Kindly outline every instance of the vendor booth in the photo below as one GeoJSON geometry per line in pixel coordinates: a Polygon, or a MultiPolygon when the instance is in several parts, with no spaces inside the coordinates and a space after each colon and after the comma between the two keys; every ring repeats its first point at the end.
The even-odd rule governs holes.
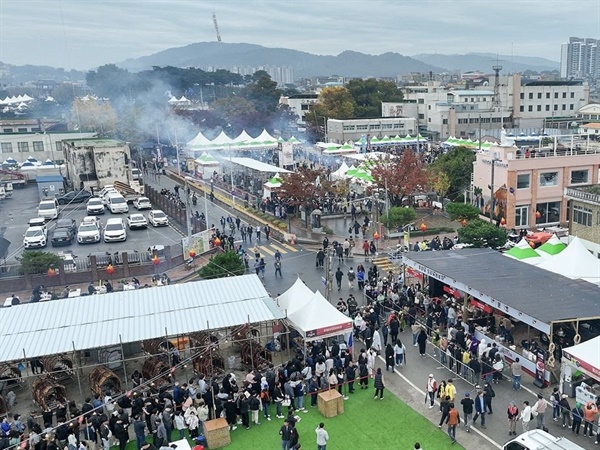
{"type": "Polygon", "coordinates": [[[577,402],[584,404],[590,401],[597,402],[600,396],[600,336],[574,346],[563,349],[563,355],[561,369],[561,391],[571,397],[575,397],[577,402]]]}
{"type": "Polygon", "coordinates": [[[204,152],[203,154],[194,161],[195,165],[195,172],[197,177],[206,180],[210,180],[214,172],[218,171],[220,164],[217,160],[208,153],[204,152]]]}
{"type": "Polygon", "coordinates": [[[562,349],[593,336],[591,324],[600,319],[600,296],[597,286],[581,280],[573,280],[505,256],[495,250],[480,248],[443,252],[412,252],[404,255],[404,262],[407,268],[423,275],[423,284],[428,287],[430,297],[440,299],[449,289],[456,298],[457,310],[463,310],[463,323],[472,330],[479,341],[496,342],[501,352],[510,363],[519,355],[524,369],[535,377],[538,385],[558,380],[562,349]],[[512,332],[507,334],[501,323],[508,325],[512,332]]]}

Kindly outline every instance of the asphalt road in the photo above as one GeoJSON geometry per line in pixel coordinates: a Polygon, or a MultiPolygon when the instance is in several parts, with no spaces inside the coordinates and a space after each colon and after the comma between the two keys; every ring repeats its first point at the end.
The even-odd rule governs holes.
{"type": "MultiPolygon", "coordinates": [[[[6,259],[7,265],[19,264],[16,259],[23,251],[22,241],[29,219],[37,217],[37,208],[39,201],[37,189],[33,186],[28,186],[24,189],[15,189],[12,198],[4,200],[0,206],[0,235],[11,242],[6,259]]],[[[155,228],[150,225],[147,229],[133,230],[127,230],[127,238],[126,242],[108,243],[101,242],[94,244],[78,244],[75,240],[71,245],[60,247],[52,247],[50,243],[42,250],[56,252],[70,251],[81,259],[93,252],[105,252],[114,253],[118,251],[131,250],[146,251],[151,245],[173,245],[181,242],[182,235],[175,229],[171,227],[163,227],[155,228]]],[[[61,206],[60,218],[74,218],[78,225],[86,215],[86,203],[78,203],[69,205],[61,206]]],[[[126,221],[127,214],[112,214],[108,211],[98,217],[101,223],[105,224],[108,218],[120,216],[126,221]]],[[[53,222],[48,223],[50,239],[53,227],[53,222]]],[[[130,214],[138,212],[135,208],[130,205],[130,214]]],[[[148,209],[140,212],[147,217],[148,209]]]]}

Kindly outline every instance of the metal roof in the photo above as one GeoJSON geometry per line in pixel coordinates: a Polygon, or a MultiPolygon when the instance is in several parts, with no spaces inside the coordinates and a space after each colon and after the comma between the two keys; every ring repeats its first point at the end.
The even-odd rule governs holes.
{"type": "Polygon", "coordinates": [[[43,176],[37,176],[35,180],[37,183],[52,182],[63,182],[64,180],[63,176],[57,175],[45,175],[43,176]]]}
{"type": "Polygon", "coordinates": [[[234,157],[230,158],[224,158],[224,161],[229,161],[236,164],[261,172],[272,173],[290,173],[290,171],[285,169],[250,158],[244,157],[234,157]]]}
{"type": "Polygon", "coordinates": [[[481,90],[452,90],[447,93],[462,96],[493,96],[494,92],[493,91],[481,90]]]}
{"type": "Polygon", "coordinates": [[[67,352],[105,347],[167,336],[177,336],[198,331],[238,326],[242,324],[281,319],[285,316],[265,289],[258,276],[253,274],[240,276],[128,291],[121,291],[103,295],[85,296],[38,303],[32,303],[0,309],[0,362],[12,361],[67,352]]]}
{"type": "Polygon", "coordinates": [[[507,305],[544,323],[549,324],[553,322],[581,318],[600,318],[600,289],[593,284],[582,280],[573,280],[551,272],[505,256],[498,252],[490,249],[462,249],[457,251],[416,252],[406,253],[404,257],[430,269],[424,273],[439,279],[436,275],[444,275],[450,279],[450,284],[458,281],[502,304],[507,305]]]}

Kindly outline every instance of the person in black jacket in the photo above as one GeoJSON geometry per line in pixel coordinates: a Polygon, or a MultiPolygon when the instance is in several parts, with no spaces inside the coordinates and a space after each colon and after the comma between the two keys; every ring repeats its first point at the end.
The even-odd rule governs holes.
{"type": "Polygon", "coordinates": [[[354,381],[356,377],[356,369],[354,364],[351,360],[350,362],[345,370],[346,380],[348,384],[348,392],[350,393],[354,393],[354,381]]]}

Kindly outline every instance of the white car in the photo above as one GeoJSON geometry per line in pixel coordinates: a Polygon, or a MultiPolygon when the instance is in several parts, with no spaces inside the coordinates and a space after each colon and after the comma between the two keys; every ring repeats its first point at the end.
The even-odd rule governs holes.
{"type": "Polygon", "coordinates": [[[101,231],[98,222],[94,216],[93,220],[85,220],[89,217],[86,217],[81,223],[78,229],[77,236],[77,242],[80,244],[91,243],[95,243],[100,242],[101,238],[101,231]]]}
{"type": "Polygon", "coordinates": [[[59,215],[59,208],[58,201],[54,198],[43,198],[38,207],[38,216],[43,218],[47,220],[57,219],[59,215]]]}
{"type": "Polygon", "coordinates": [[[104,242],[109,242],[126,241],[127,235],[125,225],[123,219],[119,218],[112,218],[107,220],[106,225],[104,231],[104,242]]]}
{"type": "Polygon", "coordinates": [[[148,222],[151,224],[155,227],[162,226],[167,226],[169,225],[168,216],[161,210],[151,210],[148,215],[148,222]]]}
{"type": "Polygon", "coordinates": [[[133,201],[133,205],[137,210],[148,209],[152,209],[152,206],[150,200],[146,197],[139,197],[133,201]]]}
{"type": "Polygon", "coordinates": [[[109,194],[106,204],[108,208],[112,214],[121,213],[129,213],[129,208],[126,199],[120,194],[109,194]]]}
{"type": "Polygon", "coordinates": [[[41,248],[47,246],[47,228],[44,226],[37,226],[33,227],[29,227],[24,235],[23,244],[25,249],[36,248],[41,248]]]}
{"type": "Polygon", "coordinates": [[[128,215],[127,220],[128,226],[130,230],[136,228],[147,228],[148,223],[144,215],[142,214],[133,214],[129,216],[128,215]]]}
{"type": "Polygon", "coordinates": [[[101,198],[97,197],[93,197],[88,200],[86,208],[87,214],[104,214],[105,212],[105,207],[103,202],[101,198]]]}

